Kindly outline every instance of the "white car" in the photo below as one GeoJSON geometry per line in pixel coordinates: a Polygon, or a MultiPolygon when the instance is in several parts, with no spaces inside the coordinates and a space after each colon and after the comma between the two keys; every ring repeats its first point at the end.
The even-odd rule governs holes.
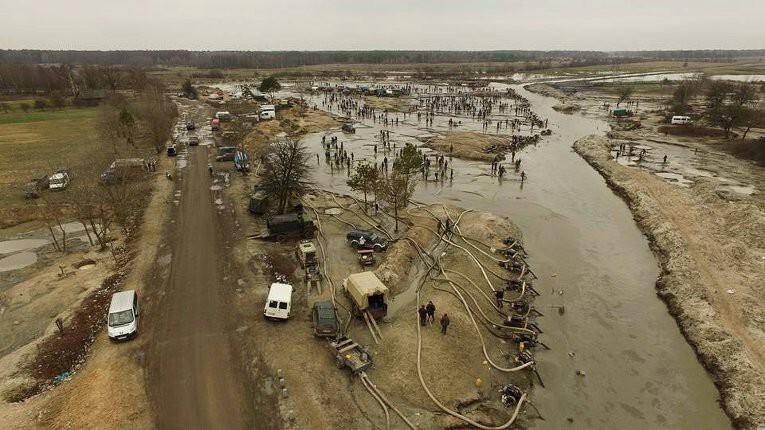
{"type": "Polygon", "coordinates": [[[62,190],[68,187],[69,183],[69,175],[64,172],[59,172],[52,175],[49,179],[49,189],[56,191],[62,190]]]}

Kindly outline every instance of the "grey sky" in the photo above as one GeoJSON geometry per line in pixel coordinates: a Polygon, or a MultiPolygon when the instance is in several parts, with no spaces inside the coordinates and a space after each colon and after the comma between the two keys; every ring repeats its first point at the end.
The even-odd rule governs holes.
{"type": "Polygon", "coordinates": [[[765,0],[646,0],[638,1],[616,0],[420,0],[355,0],[206,0],[0,0],[0,49],[163,49],[230,50],[437,49],[450,50],[538,49],[627,50],[660,49],[728,49],[765,48],[765,0]]]}

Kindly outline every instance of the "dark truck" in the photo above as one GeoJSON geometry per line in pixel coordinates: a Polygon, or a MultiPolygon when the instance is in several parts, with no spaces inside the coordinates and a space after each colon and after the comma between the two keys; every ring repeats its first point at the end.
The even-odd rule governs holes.
{"type": "Polygon", "coordinates": [[[265,190],[256,188],[250,198],[248,209],[250,212],[256,215],[261,215],[265,213],[268,207],[268,202],[267,195],[265,190]]]}
{"type": "Polygon", "coordinates": [[[294,237],[313,238],[316,230],[316,226],[313,220],[308,220],[304,219],[304,215],[299,213],[292,213],[283,215],[276,215],[267,220],[268,238],[273,238],[277,240],[281,240],[287,237],[294,237]]]}
{"type": "Polygon", "coordinates": [[[25,185],[24,190],[24,194],[25,198],[30,199],[36,198],[40,197],[41,193],[49,188],[49,175],[43,175],[38,177],[33,178],[25,185]]]}

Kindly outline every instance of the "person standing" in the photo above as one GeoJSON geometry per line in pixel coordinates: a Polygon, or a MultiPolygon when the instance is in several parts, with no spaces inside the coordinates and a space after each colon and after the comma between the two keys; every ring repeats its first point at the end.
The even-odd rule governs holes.
{"type": "Polygon", "coordinates": [[[442,335],[445,335],[450,322],[448,315],[444,313],[440,320],[441,330],[442,335]]]}
{"type": "Polygon", "coordinates": [[[427,323],[428,321],[431,325],[434,323],[435,313],[436,308],[432,301],[429,301],[426,307],[427,315],[427,323]]]}
{"type": "Polygon", "coordinates": [[[425,305],[421,305],[421,306],[418,310],[419,317],[421,326],[426,326],[427,312],[425,305]]]}
{"type": "Polygon", "coordinates": [[[495,295],[498,307],[501,308],[503,307],[504,290],[502,289],[500,289],[495,291],[495,295]]]}

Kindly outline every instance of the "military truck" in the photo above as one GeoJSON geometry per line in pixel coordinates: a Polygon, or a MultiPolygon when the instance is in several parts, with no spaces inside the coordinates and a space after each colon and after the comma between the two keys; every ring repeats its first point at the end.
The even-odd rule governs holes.
{"type": "Polygon", "coordinates": [[[276,215],[267,220],[268,238],[272,238],[280,241],[288,237],[294,237],[313,238],[317,229],[313,220],[305,220],[303,214],[297,213],[290,213],[292,214],[276,215]]]}
{"type": "Polygon", "coordinates": [[[267,195],[264,189],[256,189],[252,195],[251,193],[248,209],[250,212],[256,215],[261,215],[265,213],[267,209],[268,203],[267,195]]]}

